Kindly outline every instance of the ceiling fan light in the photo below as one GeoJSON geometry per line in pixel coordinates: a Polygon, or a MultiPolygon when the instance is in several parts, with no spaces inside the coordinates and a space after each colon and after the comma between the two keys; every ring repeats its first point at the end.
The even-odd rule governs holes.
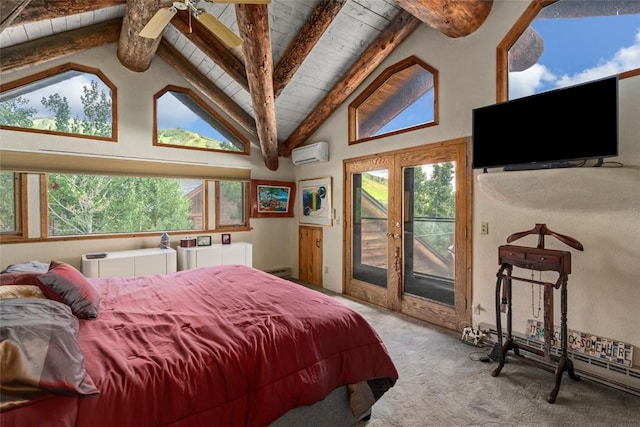
{"type": "Polygon", "coordinates": [[[186,10],[190,7],[184,2],[178,1],[174,1],[173,3],[173,7],[174,7],[178,10],[186,10]]]}
{"type": "Polygon", "coordinates": [[[155,14],[144,27],[138,35],[145,38],[155,39],[159,37],[169,22],[178,11],[173,7],[171,7],[167,9],[166,8],[160,9],[155,14]]]}
{"type": "Polygon", "coordinates": [[[215,35],[226,45],[230,48],[238,47],[242,44],[243,40],[224,24],[212,15],[204,11],[199,10],[195,17],[210,31],[215,35]]]}

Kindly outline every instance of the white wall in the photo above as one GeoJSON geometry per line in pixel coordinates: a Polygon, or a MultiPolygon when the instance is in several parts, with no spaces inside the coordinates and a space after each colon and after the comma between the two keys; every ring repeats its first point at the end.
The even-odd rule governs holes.
{"type": "MultiPolygon", "coordinates": [[[[569,250],[572,254],[572,270],[568,284],[568,328],[631,343],[636,347],[635,364],[640,364],[640,333],[637,303],[640,299],[640,123],[636,112],[640,110],[640,76],[620,80],[620,156],[609,160],[624,162],[624,169],[592,168],[492,173],[474,177],[473,216],[473,301],[481,304],[481,314],[473,316],[473,322],[496,323],[494,297],[499,248],[510,234],[531,229],[537,223],[544,223],[554,231],[574,237],[585,246],[584,253],[574,250],[550,237],[545,240],[547,248],[569,250]],[[479,222],[489,222],[489,235],[479,235],[479,222]]],[[[424,25],[415,31],[312,136],[311,141],[325,140],[330,142],[330,163],[296,167],[296,179],[306,179],[333,175],[333,202],[339,217],[343,216],[342,159],[446,140],[471,135],[471,109],[496,102],[496,47],[529,3],[525,1],[518,2],[497,0],[485,24],[472,35],[459,39],[450,39],[424,25]],[[440,122],[438,126],[355,145],[348,146],[347,106],[383,69],[413,54],[439,70],[439,90],[440,122]]],[[[342,289],[342,254],[343,226],[341,222],[325,228],[323,258],[329,272],[324,275],[324,286],[337,291],[342,289]]],[[[527,319],[531,318],[531,285],[514,281],[514,331],[524,332],[527,319]]],[[[537,240],[532,236],[513,242],[535,247],[537,240]]],[[[559,292],[556,292],[556,324],[560,323],[559,292]]],[[[537,308],[537,288],[534,301],[537,308]]]]}
{"type": "MultiPolygon", "coordinates": [[[[158,57],[154,58],[148,71],[141,73],[129,71],[120,64],[116,55],[117,44],[111,44],[41,65],[2,76],[3,84],[68,62],[72,62],[100,69],[117,86],[118,110],[118,142],[93,141],[88,139],[0,130],[0,148],[31,150],[45,149],[65,152],[128,157],[166,161],[178,160],[182,162],[205,162],[210,165],[252,169],[252,178],[273,180],[294,181],[291,160],[280,158],[280,166],[277,172],[269,171],[264,165],[259,147],[253,142],[250,156],[214,153],[192,150],[152,146],[153,116],[153,95],[169,84],[192,88],[182,77],[158,57]]],[[[160,235],[151,237],[89,240],[74,240],[63,242],[38,242],[0,245],[0,269],[13,263],[36,259],[45,262],[55,258],[79,267],[81,254],[86,252],[122,250],[158,246],[160,235]]],[[[252,231],[232,233],[232,241],[246,241],[254,244],[253,262],[255,267],[262,269],[297,266],[297,237],[296,220],[291,218],[263,219],[251,219],[252,231]]],[[[29,203],[33,214],[30,218],[30,237],[38,237],[39,231],[37,184],[32,178],[30,188],[31,199],[29,203]]],[[[176,246],[183,235],[171,234],[172,246],[176,246]]],[[[213,234],[213,242],[220,242],[220,233],[213,234]]]]}

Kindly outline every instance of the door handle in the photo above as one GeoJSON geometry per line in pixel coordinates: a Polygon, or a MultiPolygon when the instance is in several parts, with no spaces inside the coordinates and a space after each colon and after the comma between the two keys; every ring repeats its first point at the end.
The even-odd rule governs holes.
{"type": "Polygon", "coordinates": [[[320,240],[318,239],[316,239],[315,244],[317,248],[320,248],[320,240]]]}
{"type": "Polygon", "coordinates": [[[400,234],[396,233],[387,233],[386,236],[389,237],[394,237],[392,238],[396,239],[400,238],[400,234]]]}

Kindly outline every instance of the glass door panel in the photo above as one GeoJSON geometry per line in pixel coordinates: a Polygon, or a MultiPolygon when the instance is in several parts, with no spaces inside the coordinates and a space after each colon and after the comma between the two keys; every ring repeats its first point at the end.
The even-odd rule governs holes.
{"type": "Polygon", "coordinates": [[[404,257],[404,278],[403,293],[424,298],[450,306],[454,306],[455,264],[455,229],[456,219],[455,162],[445,162],[441,163],[425,164],[403,168],[403,193],[405,199],[403,205],[404,257]]]}
{"type": "Polygon", "coordinates": [[[352,278],[384,288],[387,288],[388,246],[388,170],[375,170],[352,174],[352,187],[353,224],[352,229],[353,259],[352,278]]]}

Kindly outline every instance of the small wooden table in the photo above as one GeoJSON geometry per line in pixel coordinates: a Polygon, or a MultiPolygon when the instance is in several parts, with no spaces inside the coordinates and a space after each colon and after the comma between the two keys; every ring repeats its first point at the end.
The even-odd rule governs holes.
{"type": "Polygon", "coordinates": [[[575,248],[582,250],[582,245],[574,239],[549,231],[544,224],[537,224],[535,228],[529,232],[519,233],[510,236],[506,241],[510,242],[527,234],[538,233],[541,237],[537,248],[511,245],[504,245],[499,247],[499,259],[500,267],[497,274],[496,293],[496,319],[498,338],[498,344],[501,348],[498,365],[490,374],[494,377],[498,376],[504,366],[506,356],[509,350],[513,350],[515,355],[524,359],[529,363],[555,373],[555,385],[547,398],[548,403],[554,403],[558,393],[563,373],[567,371],[570,378],[578,382],[580,378],[574,371],[573,364],[567,355],[567,287],[568,275],[571,271],[571,253],[566,251],[544,249],[544,234],[551,234],[575,248]],[[512,331],[512,280],[540,285],[544,287],[544,344],[542,350],[531,346],[514,342],[512,331]],[[552,344],[554,324],[553,308],[554,304],[553,295],[554,289],[560,289],[561,297],[561,351],[560,356],[552,354],[552,344]],[[537,271],[549,271],[558,273],[557,281],[553,283],[513,276],[513,267],[517,267],[537,271]],[[507,335],[503,343],[503,338],[501,320],[501,307],[506,304],[507,335]],[[521,349],[543,357],[545,362],[532,359],[526,359],[520,353],[521,349]]]}

